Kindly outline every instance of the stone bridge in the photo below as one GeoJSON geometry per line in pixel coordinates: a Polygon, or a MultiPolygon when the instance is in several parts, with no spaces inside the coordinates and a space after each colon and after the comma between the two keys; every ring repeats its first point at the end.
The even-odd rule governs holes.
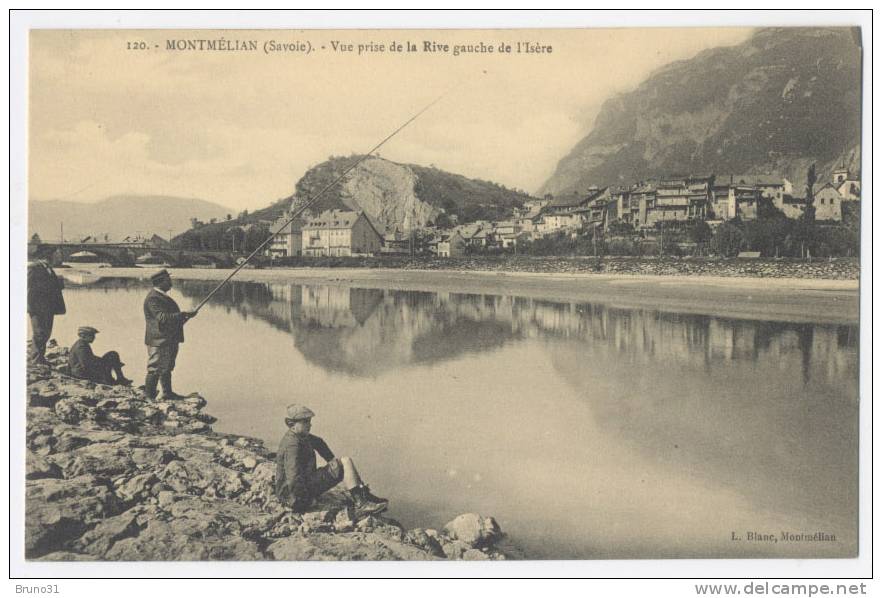
{"type": "Polygon", "coordinates": [[[229,252],[219,251],[195,251],[153,246],[143,243],[29,243],[28,248],[28,258],[33,259],[45,259],[55,266],[69,260],[73,254],[83,251],[94,253],[101,260],[118,267],[133,266],[139,257],[150,254],[175,267],[186,267],[201,262],[210,262],[219,267],[230,267],[237,256],[229,252]]]}

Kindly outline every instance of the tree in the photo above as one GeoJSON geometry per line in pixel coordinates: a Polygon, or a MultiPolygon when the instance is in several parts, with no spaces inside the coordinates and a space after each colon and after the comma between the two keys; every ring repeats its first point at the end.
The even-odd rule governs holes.
{"type": "Polygon", "coordinates": [[[808,169],[807,173],[806,184],[806,192],[805,196],[808,203],[813,200],[813,188],[815,183],[817,179],[816,174],[815,164],[813,163],[808,169]]]}
{"type": "Polygon", "coordinates": [[[226,221],[228,221],[232,220],[232,215],[228,213],[225,218],[226,218],[226,221]]]}
{"type": "Polygon", "coordinates": [[[265,225],[261,224],[250,225],[245,231],[244,240],[244,250],[249,253],[253,251],[270,236],[271,232],[265,225]]]}
{"type": "Polygon", "coordinates": [[[30,242],[33,244],[38,244],[43,243],[41,239],[37,233],[36,233],[31,237],[30,242]]]}
{"type": "Polygon", "coordinates": [[[744,239],[740,220],[734,218],[734,220],[722,223],[717,228],[712,238],[710,243],[712,251],[717,254],[726,257],[735,257],[741,249],[744,239]]]}
{"type": "Polygon", "coordinates": [[[199,234],[191,230],[185,232],[172,240],[172,246],[177,249],[194,250],[200,250],[205,249],[199,234]]]}
{"type": "Polygon", "coordinates": [[[635,234],[634,226],[631,223],[625,222],[620,219],[616,219],[609,223],[608,229],[610,235],[617,236],[631,236],[635,234]]]}
{"type": "Polygon", "coordinates": [[[790,236],[790,249],[792,253],[804,258],[808,255],[815,254],[817,247],[818,227],[815,223],[813,209],[811,214],[809,214],[809,207],[807,204],[806,212],[797,219],[790,236]]]}
{"type": "Polygon", "coordinates": [[[688,235],[691,241],[699,244],[706,243],[711,240],[713,234],[707,222],[700,220],[693,223],[688,229],[688,235]]]}
{"type": "Polygon", "coordinates": [[[453,224],[450,218],[446,212],[441,212],[435,220],[435,225],[439,228],[450,228],[453,224]]]}
{"type": "Polygon", "coordinates": [[[815,164],[813,164],[808,168],[805,195],[806,205],[803,216],[808,224],[814,224],[815,220],[815,211],[813,195],[813,188],[816,181],[815,164]]]}

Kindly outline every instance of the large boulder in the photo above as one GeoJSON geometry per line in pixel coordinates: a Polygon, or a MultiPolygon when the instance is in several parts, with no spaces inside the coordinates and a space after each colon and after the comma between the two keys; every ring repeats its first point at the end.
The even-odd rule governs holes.
{"type": "Polygon", "coordinates": [[[133,509],[114,517],[103,520],[77,540],[71,543],[78,553],[90,555],[99,558],[104,558],[106,554],[115,543],[125,538],[137,536],[140,532],[140,527],[138,523],[138,509],[133,509]]]}
{"type": "Polygon", "coordinates": [[[450,538],[461,541],[471,547],[478,548],[492,545],[503,536],[499,526],[493,517],[485,517],[475,513],[468,513],[460,515],[445,525],[444,530],[450,538]]]}
{"type": "Polygon", "coordinates": [[[158,471],[158,478],[165,484],[175,491],[195,495],[203,495],[210,498],[234,498],[247,490],[248,486],[241,472],[230,469],[209,461],[174,460],[158,471]]]}
{"type": "Polygon", "coordinates": [[[67,480],[49,479],[30,480],[26,484],[25,553],[27,558],[35,558],[47,553],[66,549],[70,541],[78,537],[87,529],[98,522],[119,512],[122,506],[121,502],[105,483],[94,476],[86,475],[67,480]]]}
{"type": "Polygon", "coordinates": [[[103,557],[110,560],[265,560],[258,543],[262,531],[273,524],[271,516],[254,509],[227,500],[207,501],[187,497],[171,504],[168,511],[153,508],[141,514],[136,520],[140,526],[138,534],[115,541],[103,557]]]}

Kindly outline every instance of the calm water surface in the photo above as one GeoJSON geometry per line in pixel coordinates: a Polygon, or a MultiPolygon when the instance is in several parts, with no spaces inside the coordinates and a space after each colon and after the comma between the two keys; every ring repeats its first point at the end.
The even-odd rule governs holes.
{"type": "MultiPolygon", "coordinates": [[[[325,438],[338,455],[351,455],[376,492],[392,499],[390,514],[408,526],[440,527],[456,514],[473,511],[494,515],[516,544],[532,558],[848,556],[856,553],[858,380],[857,327],[729,319],[506,296],[394,291],[318,285],[231,283],[188,324],[174,379],[179,392],[200,391],[209,401],[208,411],[219,418],[215,429],[260,437],[274,450],[284,431],[284,409],[289,402],[307,403],[317,414],[312,431],[325,438]],[[777,535],[782,532],[835,534],[835,542],[759,542],[747,540],[747,531],[777,535]]],[[[147,288],[134,280],[110,280],[88,287],[66,289],[68,314],[56,320],[55,339],[72,344],[77,326],[87,324],[100,328],[95,352],[119,349],[131,377],[142,383],[146,365],[142,303],[147,288]]],[[[196,304],[216,283],[178,280],[172,294],[184,310],[196,304]]]]}

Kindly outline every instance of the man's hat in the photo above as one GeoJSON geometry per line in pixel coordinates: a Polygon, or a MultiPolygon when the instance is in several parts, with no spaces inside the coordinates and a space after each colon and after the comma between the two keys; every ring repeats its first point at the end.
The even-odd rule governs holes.
{"type": "Polygon", "coordinates": [[[93,327],[89,326],[82,326],[78,328],[78,335],[91,334],[93,335],[99,332],[98,330],[93,327]]]}
{"type": "Polygon", "coordinates": [[[164,269],[152,275],[151,275],[150,279],[153,284],[155,284],[166,278],[171,278],[169,272],[165,269],[164,269]]]}
{"type": "Polygon", "coordinates": [[[293,421],[310,419],[314,417],[315,413],[307,407],[295,404],[287,406],[287,418],[293,421]]]}

